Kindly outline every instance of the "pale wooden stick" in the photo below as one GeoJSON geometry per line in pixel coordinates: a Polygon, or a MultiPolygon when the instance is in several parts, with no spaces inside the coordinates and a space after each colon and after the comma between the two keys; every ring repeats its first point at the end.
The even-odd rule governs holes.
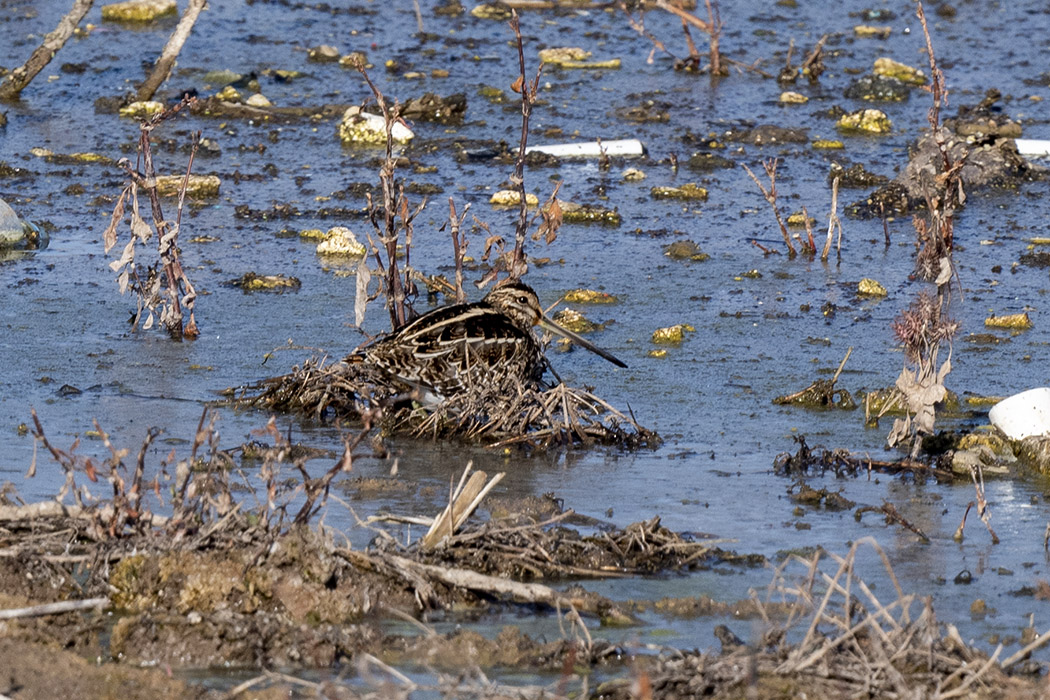
{"type": "Polygon", "coordinates": [[[64,601],[19,608],[0,610],[0,620],[49,615],[95,608],[107,608],[110,604],[109,598],[101,597],[88,599],[64,601]]]}

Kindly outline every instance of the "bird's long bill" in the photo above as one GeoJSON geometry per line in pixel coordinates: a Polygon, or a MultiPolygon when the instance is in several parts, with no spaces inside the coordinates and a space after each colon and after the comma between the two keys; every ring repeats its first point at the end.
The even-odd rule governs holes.
{"type": "Polygon", "coordinates": [[[596,346],[577,334],[560,326],[546,317],[541,317],[538,323],[540,327],[553,333],[559,335],[584,348],[602,357],[612,363],[623,368],[627,368],[626,364],[608,352],[596,346]]]}

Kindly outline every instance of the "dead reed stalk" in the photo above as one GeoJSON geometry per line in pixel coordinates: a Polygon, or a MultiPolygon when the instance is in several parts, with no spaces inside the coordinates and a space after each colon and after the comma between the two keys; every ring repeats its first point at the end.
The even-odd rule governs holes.
{"type": "Polygon", "coordinates": [[[965,199],[961,177],[962,159],[953,162],[947,137],[940,123],[940,110],[946,101],[947,91],[944,76],[938,66],[922,3],[917,2],[917,15],[923,29],[931,73],[930,91],[932,103],[928,113],[930,128],[941,155],[940,171],[922,183],[927,208],[925,214],[913,218],[919,246],[916,262],[916,276],[922,281],[934,285],[935,291],[920,290],[911,306],[897,315],[892,329],[905,350],[905,364],[896,382],[907,403],[907,416],[895,421],[887,440],[890,447],[910,441],[910,457],[915,460],[921,448],[921,437],[934,432],[935,406],[946,394],[944,380],[951,369],[952,339],[959,325],[949,317],[952,294],[951,283],[956,275],[953,257],[954,215],[965,199]],[[941,363],[938,359],[942,345],[947,345],[947,358],[941,363]]]}
{"type": "MultiPolygon", "coordinates": [[[[413,280],[411,264],[411,252],[414,220],[423,210],[427,203],[425,197],[415,209],[410,209],[403,183],[395,179],[396,160],[393,155],[392,127],[400,120],[400,105],[396,100],[392,106],[370,78],[363,65],[357,65],[357,69],[370,88],[383,115],[386,130],[385,157],[379,173],[382,195],[382,205],[377,205],[369,193],[367,196],[369,218],[380,246],[369,236],[369,240],[378,271],[383,281],[385,304],[391,318],[391,330],[395,331],[409,321],[408,299],[417,293],[413,280]],[[398,246],[403,234],[404,272],[402,273],[398,259],[398,246]]],[[[359,303],[362,296],[360,287],[358,293],[359,303]]]]}
{"type": "Polygon", "coordinates": [[[150,139],[151,133],[161,124],[195,102],[195,98],[188,98],[141,123],[138,158],[134,169],[128,159],[122,158],[118,163],[128,176],[128,182],[119,196],[108,226],[103,235],[104,248],[107,253],[118,240],[118,227],[124,216],[127,203],[131,205],[130,235],[119,259],[109,265],[117,275],[121,295],[130,289],[137,295],[137,309],[133,319],[133,328],[137,328],[145,312],[147,317],[142,327],[147,330],[153,326],[155,312],[159,313],[159,320],[174,340],[195,339],[199,334],[194,315],[197,293],[182,266],[178,243],[187,184],[200,137],[200,131],[195,134],[192,151],[180,189],[175,223],[165,219],[161,207],[150,139]],[[158,261],[144,268],[136,265],[136,245],[147,242],[155,230],[157,238],[158,261]],[[153,228],[146,224],[140,213],[139,190],[145,190],[150,203],[153,228]]]}
{"type": "Polygon", "coordinates": [[[207,0],[189,0],[180,20],[154,65],[153,69],[147,79],[137,89],[135,100],[140,101],[151,100],[159,88],[169,76],[183,45],[188,38],[200,14],[207,6],[207,0]]]}

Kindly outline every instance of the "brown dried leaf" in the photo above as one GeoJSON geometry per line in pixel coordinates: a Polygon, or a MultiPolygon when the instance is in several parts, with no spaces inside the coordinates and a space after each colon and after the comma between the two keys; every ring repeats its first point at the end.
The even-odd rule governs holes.
{"type": "Polygon", "coordinates": [[[141,217],[137,211],[133,211],[131,222],[132,233],[142,241],[144,242],[148,240],[152,234],[152,230],[141,217]]]}
{"type": "Polygon", "coordinates": [[[113,211],[110,222],[103,234],[104,252],[108,253],[111,248],[115,245],[117,238],[117,228],[124,215],[126,198],[129,190],[125,188],[118,199],[113,211]]]}

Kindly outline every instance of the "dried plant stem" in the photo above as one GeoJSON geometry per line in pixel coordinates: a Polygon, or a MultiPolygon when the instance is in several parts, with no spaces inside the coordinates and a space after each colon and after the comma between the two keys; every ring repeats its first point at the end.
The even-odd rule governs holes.
{"type": "Polygon", "coordinates": [[[775,158],[763,161],[763,167],[771,182],[768,190],[747,165],[742,163],[742,166],[761,191],[764,197],[771,207],[787,247],[789,257],[794,258],[797,254],[777,204],[776,173],[779,160],[775,158]]]}
{"type": "Polygon", "coordinates": [[[467,244],[466,235],[461,229],[471,205],[467,203],[464,207],[462,214],[458,214],[452,196],[449,200],[449,215],[450,231],[454,249],[455,273],[455,297],[457,303],[463,303],[467,300],[463,285],[463,265],[467,244]]]}
{"type": "Polygon", "coordinates": [[[415,289],[411,279],[411,266],[410,257],[413,221],[426,206],[425,198],[416,209],[410,212],[403,186],[395,181],[396,162],[393,156],[392,127],[400,118],[400,105],[396,102],[391,106],[378,88],[371,80],[363,65],[358,65],[358,70],[370,88],[383,115],[386,129],[385,158],[380,170],[380,180],[382,192],[382,224],[378,219],[380,213],[372,201],[371,194],[367,197],[370,220],[385,253],[386,259],[385,265],[378,247],[373,244],[373,253],[380,272],[384,275],[387,308],[390,314],[392,330],[396,330],[408,322],[407,297],[415,289]],[[402,229],[405,233],[404,252],[404,280],[399,268],[397,245],[402,229]]]}
{"type": "Polygon", "coordinates": [[[515,230],[515,245],[508,272],[510,280],[517,280],[528,271],[524,250],[524,246],[528,231],[529,220],[524,179],[525,158],[530,119],[538,88],[542,64],[537,69],[536,76],[530,83],[527,79],[523,44],[518,13],[512,10],[510,25],[515,37],[519,61],[519,75],[513,86],[521,95],[521,126],[518,152],[515,162],[514,173],[510,180],[518,190],[520,196],[519,215],[515,230]]]}
{"type": "Polygon", "coordinates": [[[0,100],[13,100],[18,98],[22,91],[53,58],[73,34],[77,26],[93,5],[93,0],[75,0],[71,9],[59,22],[55,29],[46,35],[42,43],[31,55],[25,64],[11,71],[0,84],[0,100]]]}
{"type": "Polygon", "coordinates": [[[151,73],[138,89],[136,93],[136,100],[141,101],[151,100],[159,88],[169,76],[179,54],[201,12],[207,7],[207,0],[190,0],[180,20],[157,60],[151,73]]]}

